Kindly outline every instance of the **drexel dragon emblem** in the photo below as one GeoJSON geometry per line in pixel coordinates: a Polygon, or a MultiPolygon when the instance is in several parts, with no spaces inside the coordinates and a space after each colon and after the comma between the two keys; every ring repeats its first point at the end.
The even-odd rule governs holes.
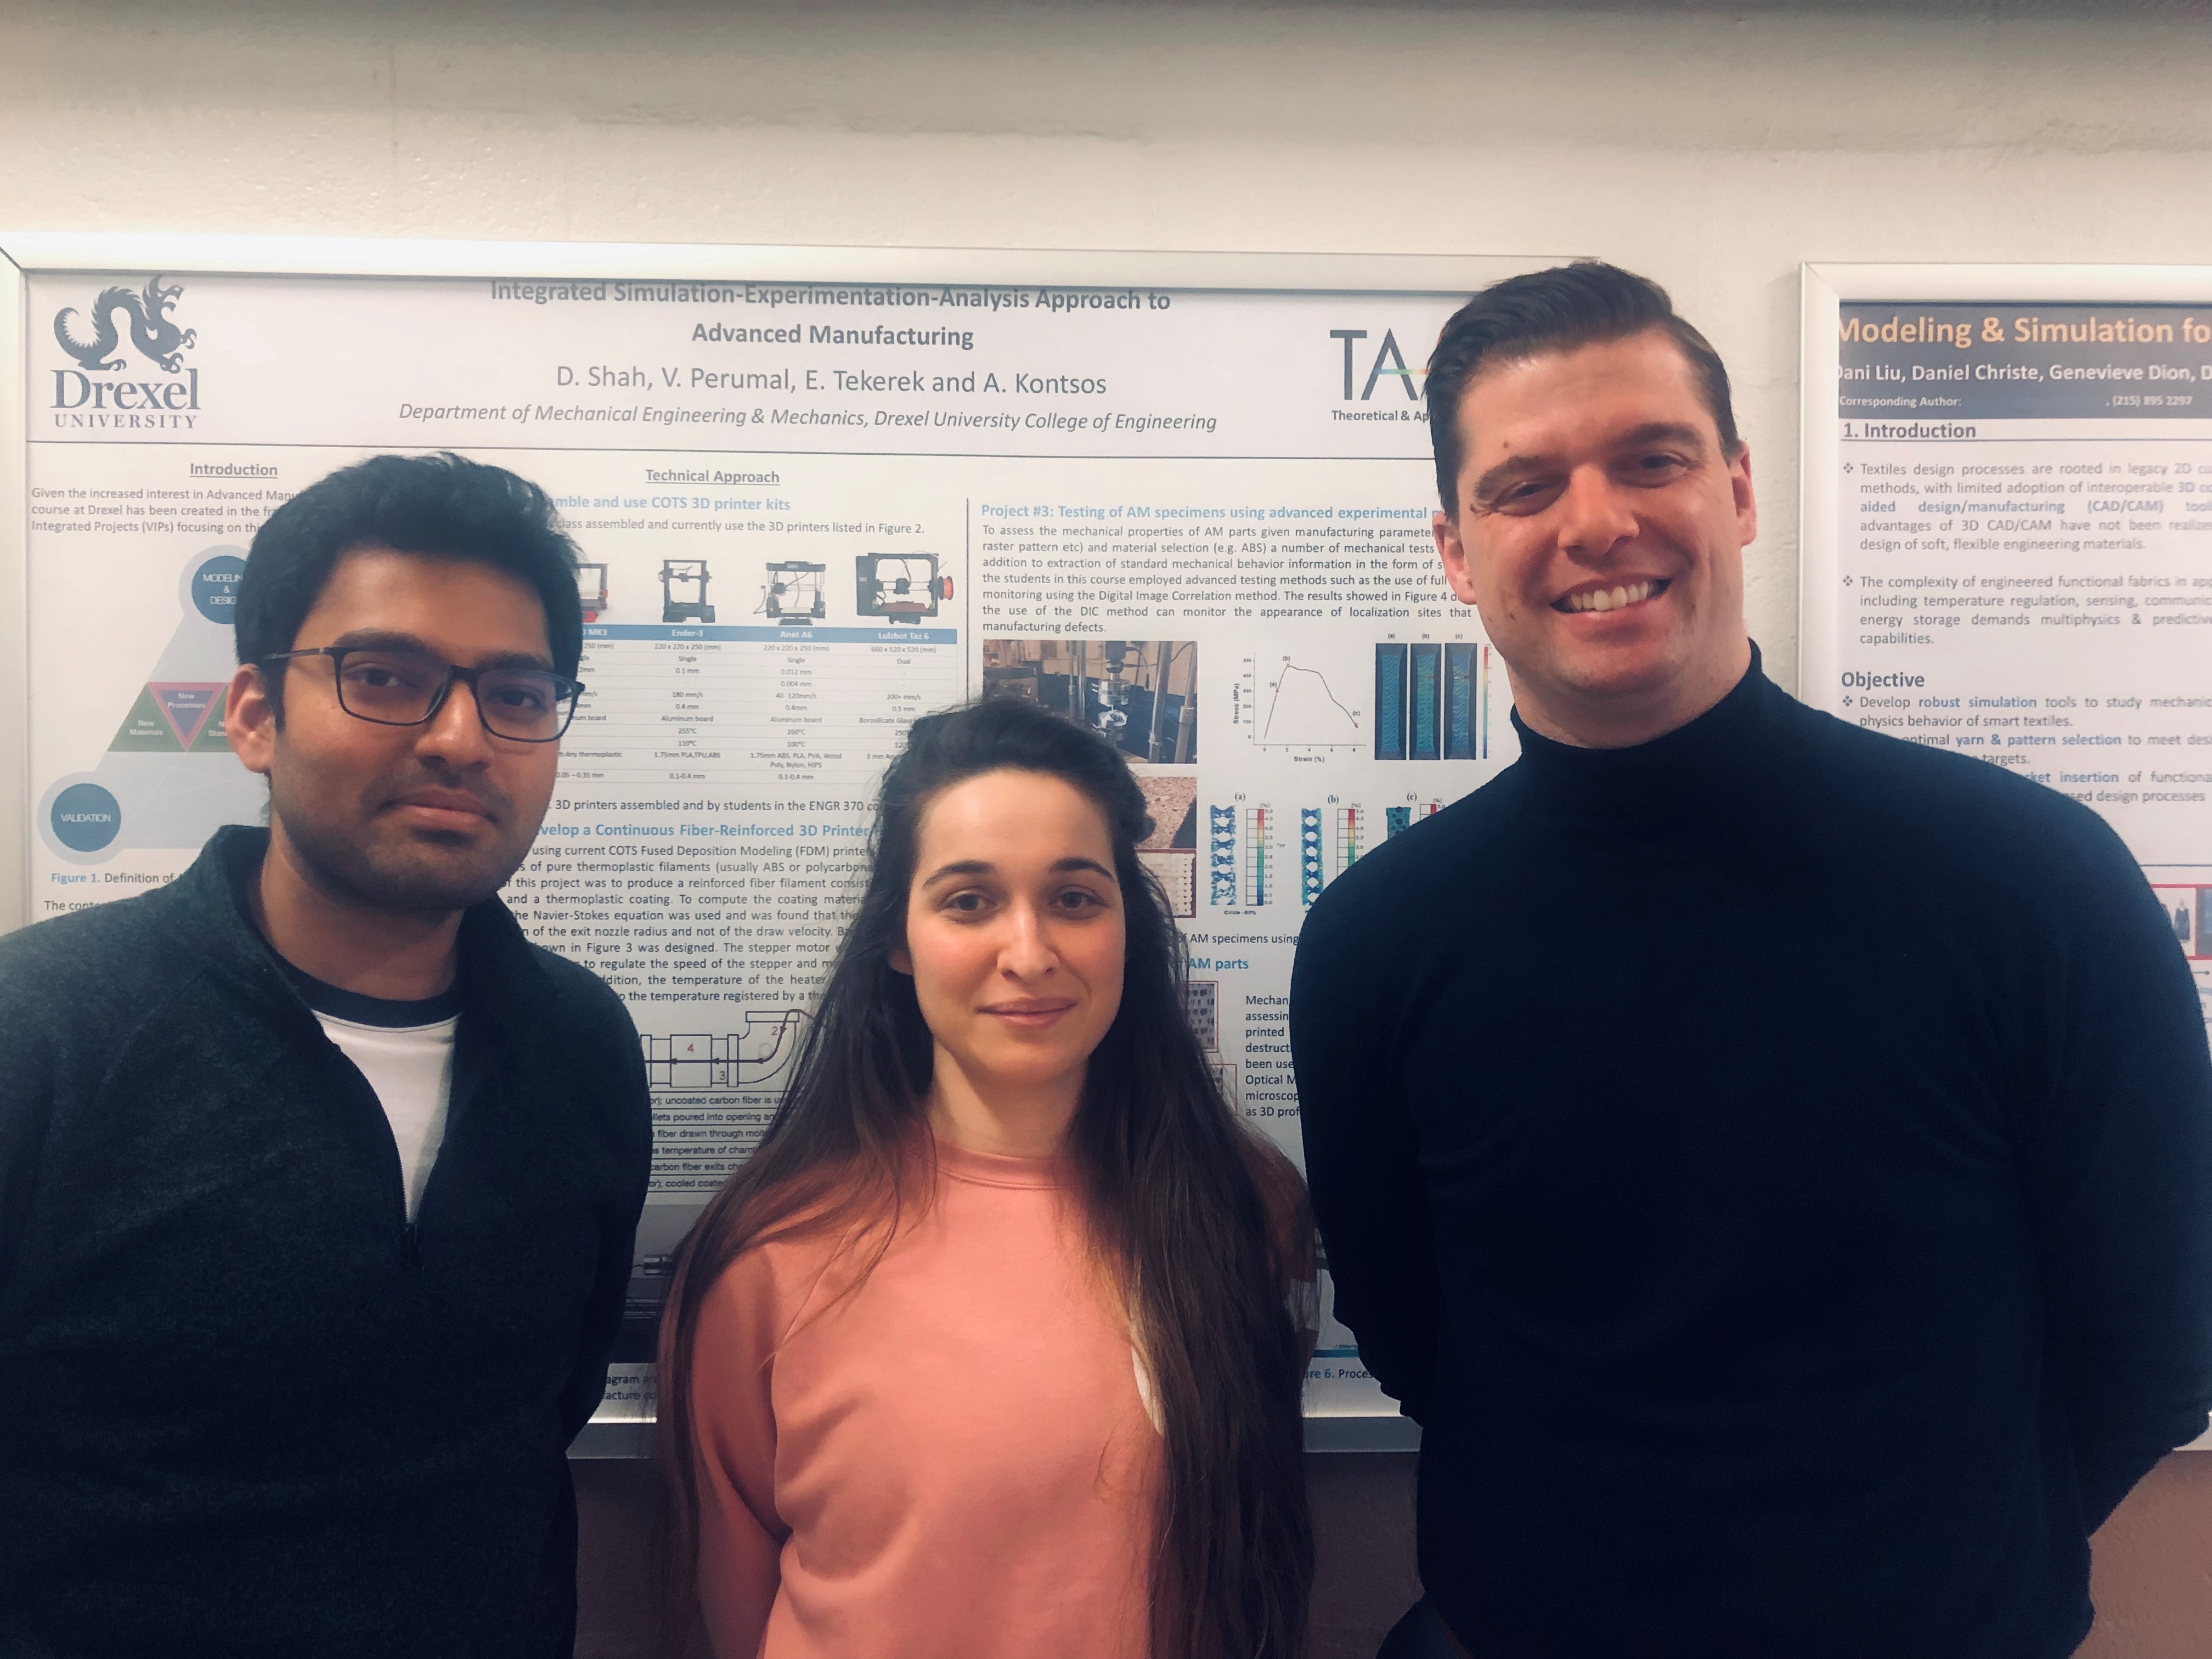
{"type": "Polygon", "coordinates": [[[142,294],[120,284],[103,290],[90,308],[95,334],[88,343],[73,338],[69,319],[78,314],[75,307],[65,307],[54,316],[54,331],[59,345],[88,371],[121,370],[126,362],[116,353],[122,339],[117,320],[118,313],[128,319],[132,342],[142,354],[167,373],[179,373],[179,352],[196,344],[196,331],[179,328],[167,315],[183,290],[181,285],[164,286],[159,275],[149,278],[142,294]]]}

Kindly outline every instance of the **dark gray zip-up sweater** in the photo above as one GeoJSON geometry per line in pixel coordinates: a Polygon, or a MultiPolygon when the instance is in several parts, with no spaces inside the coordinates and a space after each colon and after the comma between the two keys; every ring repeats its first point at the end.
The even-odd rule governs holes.
{"type": "Polygon", "coordinates": [[[464,1007],[448,1128],[411,1227],[390,1126],[368,1083],[331,1042],[255,933],[240,898],[265,850],[266,831],[227,828],[170,888],[46,922],[0,943],[0,1656],[550,1656],[568,1652],[574,1627],[574,1516],[564,1450],[602,1395],[651,1157],[649,1109],[638,1038],[619,999],[589,972],[529,944],[496,898],[465,914],[459,947],[464,1007]]]}

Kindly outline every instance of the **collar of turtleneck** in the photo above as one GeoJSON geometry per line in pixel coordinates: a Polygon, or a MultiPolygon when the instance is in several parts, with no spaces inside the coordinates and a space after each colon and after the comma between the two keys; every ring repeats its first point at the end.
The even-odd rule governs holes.
{"type": "Polygon", "coordinates": [[[1787,696],[1763,674],[1760,652],[1754,642],[1748,668],[1733,690],[1692,722],[1645,743],[1624,748],[1595,749],[1562,744],[1531,731],[1515,711],[1511,718],[1521,744],[1522,766],[1528,786],[1544,804],[1567,811],[1608,816],[1673,815],[1703,805],[1717,805],[1741,794],[1777,740],[1787,696]]]}

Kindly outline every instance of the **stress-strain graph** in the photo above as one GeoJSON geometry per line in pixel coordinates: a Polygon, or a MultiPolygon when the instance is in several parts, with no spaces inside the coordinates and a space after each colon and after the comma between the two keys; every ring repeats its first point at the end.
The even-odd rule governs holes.
{"type": "Polygon", "coordinates": [[[1361,714],[1348,688],[1334,684],[1328,672],[1285,654],[1270,665],[1255,658],[1247,658],[1237,714],[1254,746],[1305,749],[1325,748],[1358,749],[1365,741],[1361,714]]]}

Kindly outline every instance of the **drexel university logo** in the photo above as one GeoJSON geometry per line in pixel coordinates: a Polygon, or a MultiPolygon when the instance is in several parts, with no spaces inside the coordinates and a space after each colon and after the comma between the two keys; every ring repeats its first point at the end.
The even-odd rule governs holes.
{"type": "Polygon", "coordinates": [[[169,314],[184,290],[155,275],[140,291],[119,283],[102,290],[84,319],[75,307],[65,307],[54,316],[53,329],[58,343],[81,367],[54,371],[56,425],[80,427],[129,428],[191,426],[199,405],[198,371],[180,366],[180,354],[197,344],[196,330],[179,327],[169,314]],[[124,323],[136,351],[168,378],[114,380],[100,378],[130,367],[121,350],[124,323]],[[78,337],[88,322],[92,337],[78,337]]]}

